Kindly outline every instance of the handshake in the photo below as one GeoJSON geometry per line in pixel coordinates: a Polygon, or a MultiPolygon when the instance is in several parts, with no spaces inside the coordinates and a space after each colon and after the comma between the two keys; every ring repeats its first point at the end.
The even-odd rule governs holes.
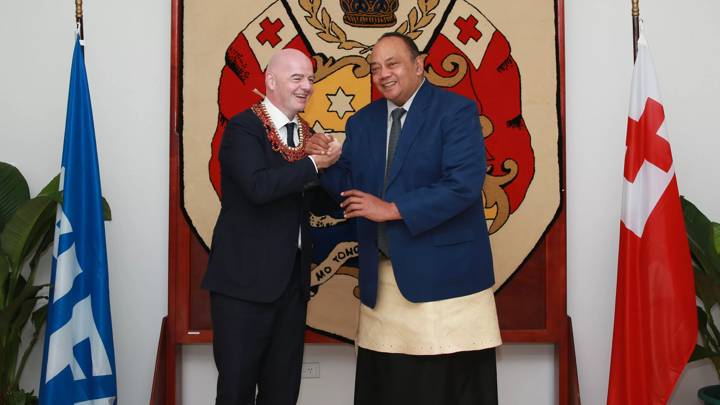
{"type": "Polygon", "coordinates": [[[305,147],[305,151],[313,160],[318,170],[325,169],[331,166],[339,159],[341,152],[341,145],[335,138],[329,135],[321,133],[315,133],[308,141],[305,147]]]}

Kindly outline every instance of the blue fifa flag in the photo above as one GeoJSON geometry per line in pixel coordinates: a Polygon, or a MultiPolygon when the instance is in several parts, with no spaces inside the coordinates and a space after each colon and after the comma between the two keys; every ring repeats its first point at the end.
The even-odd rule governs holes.
{"type": "Polygon", "coordinates": [[[80,42],[76,39],[72,65],[59,189],[63,191],[63,203],[58,205],[52,264],[51,285],[40,388],[40,405],[72,404],[85,405],[111,405],[116,403],[117,390],[115,361],[111,322],[108,280],[108,272],[102,200],[92,111],[84,58],[80,42]]]}

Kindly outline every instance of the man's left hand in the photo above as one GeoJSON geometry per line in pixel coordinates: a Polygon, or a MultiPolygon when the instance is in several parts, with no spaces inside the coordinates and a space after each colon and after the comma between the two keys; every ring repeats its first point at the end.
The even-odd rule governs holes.
{"type": "Polygon", "coordinates": [[[317,133],[310,137],[307,141],[305,145],[305,152],[309,155],[324,155],[329,153],[330,144],[335,140],[332,136],[322,133],[317,133]]]}
{"type": "Polygon", "coordinates": [[[344,214],[345,218],[363,217],[376,222],[383,222],[402,219],[399,211],[394,203],[385,201],[371,194],[352,189],[340,194],[346,199],[340,205],[344,210],[344,214]]]}

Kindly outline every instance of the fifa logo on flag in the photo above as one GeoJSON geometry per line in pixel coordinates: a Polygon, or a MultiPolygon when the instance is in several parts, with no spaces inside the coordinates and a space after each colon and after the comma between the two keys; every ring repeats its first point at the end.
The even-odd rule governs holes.
{"type": "MultiPolygon", "coordinates": [[[[45,382],[51,381],[69,365],[74,381],[82,380],[88,378],[83,370],[87,370],[92,377],[112,374],[109,359],[93,317],[92,304],[92,294],[81,297],[82,288],[72,288],[77,284],[83,284],[85,275],[77,259],[74,237],[71,223],[59,204],[58,209],[53,257],[56,268],[54,287],[51,299],[54,305],[60,305],[66,307],[72,307],[71,316],[64,325],[50,335],[48,346],[48,358],[45,382]],[[75,347],[86,340],[90,343],[89,356],[82,356],[78,357],[75,353],[75,347]]],[[[61,173],[61,183],[64,176],[61,173]]]]}
{"type": "Polygon", "coordinates": [[[52,287],[49,299],[43,366],[39,399],[41,405],[112,405],[116,403],[117,392],[110,307],[107,257],[106,253],[103,204],[101,191],[93,121],[86,73],[80,42],[76,41],[71,73],[70,88],[59,189],[62,193],[62,202],[57,207],[53,256],[52,287]]]}

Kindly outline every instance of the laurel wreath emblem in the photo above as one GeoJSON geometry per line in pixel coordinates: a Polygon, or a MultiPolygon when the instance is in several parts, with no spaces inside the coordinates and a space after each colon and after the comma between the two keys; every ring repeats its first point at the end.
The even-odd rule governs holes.
{"type": "Polygon", "coordinates": [[[430,24],[436,15],[431,12],[438,6],[439,0],[417,0],[417,7],[413,7],[408,14],[407,20],[402,23],[395,31],[407,35],[413,39],[417,39],[423,32],[422,28],[424,28],[430,24]]]}
{"type": "Polygon", "coordinates": [[[318,30],[316,35],[328,43],[338,43],[338,49],[350,50],[359,48],[361,54],[365,53],[371,50],[371,46],[362,43],[354,40],[348,40],[347,36],[344,30],[335,23],[325,7],[321,8],[322,0],[299,0],[300,7],[309,14],[305,19],[311,26],[318,30]]]}
{"type": "MultiPolygon", "coordinates": [[[[360,49],[360,54],[365,54],[371,50],[372,46],[348,38],[346,33],[339,25],[335,23],[325,7],[322,7],[322,0],[299,0],[299,5],[308,15],[304,17],[311,26],[317,30],[316,34],[320,38],[329,43],[336,43],[339,49],[349,50],[356,49],[360,49]]],[[[415,6],[408,12],[407,19],[398,26],[395,31],[407,35],[413,39],[417,39],[423,32],[423,28],[427,27],[432,21],[437,14],[431,12],[438,6],[439,0],[417,0],[417,6],[415,6]]]]}

